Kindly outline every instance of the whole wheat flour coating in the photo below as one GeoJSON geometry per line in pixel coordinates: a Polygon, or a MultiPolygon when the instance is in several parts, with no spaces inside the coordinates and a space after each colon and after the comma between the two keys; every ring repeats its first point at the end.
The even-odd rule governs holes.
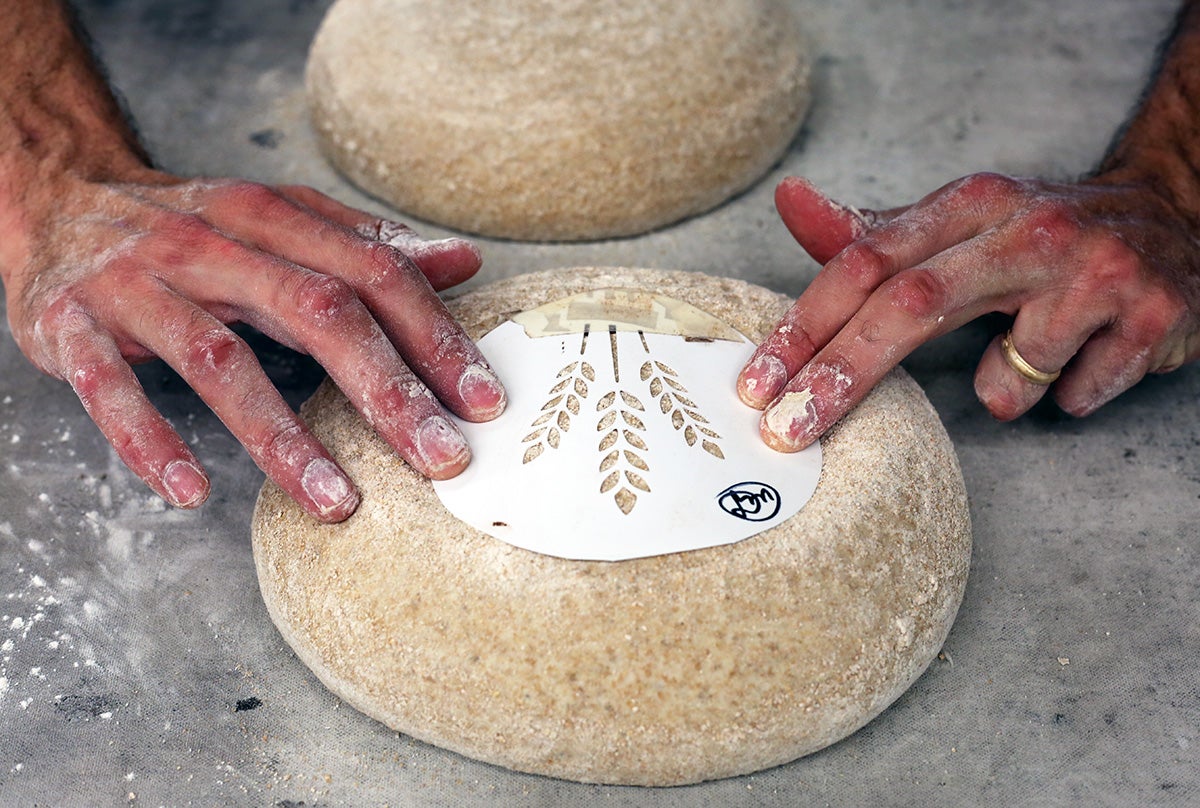
{"type": "Polygon", "coordinates": [[[756,181],[785,152],[809,105],[807,50],[790,10],[778,0],[707,0],[685,3],[567,0],[549,5],[533,0],[338,0],[325,17],[308,55],[307,88],[313,121],[324,153],[353,183],[413,216],[479,234],[529,240],[593,239],[642,232],[709,209],[756,181]]]}
{"type": "MultiPolygon", "coordinates": [[[[406,467],[327,382],[301,412],[362,489],[362,506],[349,521],[332,527],[316,524],[270,482],[261,491],[253,522],[254,553],[265,603],[286,641],[329,688],[355,707],[402,732],[475,758],[524,771],[590,782],[654,785],[681,784],[751,772],[795,759],[845,737],[883,710],[917,678],[940,649],[962,598],[970,554],[970,526],[964,486],[952,446],[935,412],[913,380],[897,370],[823,439],[824,467],[814,498],[787,523],[733,545],[621,562],[568,561],[515,548],[472,529],[444,511],[430,484],[406,467]]],[[[451,301],[451,310],[477,338],[512,313],[591,288],[624,287],[656,290],[709,311],[753,339],[762,339],[786,308],[788,299],[746,283],[689,273],[624,269],[574,269],[534,274],[499,282],[451,301]]]]}

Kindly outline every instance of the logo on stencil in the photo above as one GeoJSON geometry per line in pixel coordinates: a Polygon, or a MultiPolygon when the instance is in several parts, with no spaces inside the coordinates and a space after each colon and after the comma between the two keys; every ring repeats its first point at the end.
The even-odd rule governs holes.
{"type": "Polygon", "coordinates": [[[758,482],[743,482],[730,486],[717,496],[718,505],[727,513],[737,518],[752,522],[761,522],[770,520],[780,512],[781,498],[779,492],[769,484],[758,482]]]}

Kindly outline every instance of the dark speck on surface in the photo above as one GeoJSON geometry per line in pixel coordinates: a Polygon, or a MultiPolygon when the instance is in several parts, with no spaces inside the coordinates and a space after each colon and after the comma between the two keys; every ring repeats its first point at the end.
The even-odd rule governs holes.
{"type": "Polygon", "coordinates": [[[283,138],[283,134],[277,130],[273,129],[264,129],[250,134],[249,139],[250,141],[261,148],[275,150],[279,145],[283,138]]]}
{"type": "Polygon", "coordinates": [[[86,720],[103,716],[116,710],[120,703],[115,697],[104,694],[66,694],[56,699],[55,708],[69,720],[86,720]]]}

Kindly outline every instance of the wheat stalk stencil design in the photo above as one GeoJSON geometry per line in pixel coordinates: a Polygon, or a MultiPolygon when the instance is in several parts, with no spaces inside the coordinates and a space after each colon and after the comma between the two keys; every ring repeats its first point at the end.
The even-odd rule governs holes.
{"type": "Polygon", "coordinates": [[[694,447],[698,440],[703,449],[716,458],[724,460],[724,455],[718,443],[723,437],[710,427],[708,419],[698,411],[698,405],[687,396],[689,391],[678,379],[678,373],[662,362],[648,359],[640,368],[640,379],[647,384],[650,396],[658,401],[661,413],[670,418],[673,428],[681,432],[687,444],[694,447]]]}
{"type": "MultiPolygon", "coordinates": [[[[618,358],[617,327],[608,325],[608,341],[612,357],[613,385],[596,403],[596,430],[601,436],[598,446],[601,495],[611,494],[621,512],[629,515],[638,502],[639,494],[650,493],[646,418],[665,417],[690,447],[698,447],[719,460],[726,459],[719,443],[724,438],[713,429],[675,370],[650,356],[650,348],[643,331],[637,333],[648,359],[640,366],[639,377],[655,406],[648,409],[641,399],[622,385],[618,358]]],[[[581,358],[565,366],[558,372],[541,409],[530,425],[531,431],[520,441],[524,446],[523,465],[534,461],[549,449],[558,449],[574,419],[579,417],[596,381],[595,367],[581,358]]],[[[580,346],[580,356],[586,352],[590,328],[589,324],[584,329],[580,346]]]]}
{"type": "Polygon", "coordinates": [[[587,400],[589,393],[589,382],[595,381],[595,371],[587,361],[576,361],[562,368],[556,376],[556,381],[548,393],[549,398],[542,407],[540,413],[530,425],[533,430],[522,439],[522,444],[529,444],[524,452],[523,463],[528,463],[540,456],[547,447],[558,449],[564,432],[569,432],[572,416],[578,416],[581,410],[581,402],[587,400]]]}
{"type": "Polygon", "coordinates": [[[600,452],[606,453],[599,466],[600,473],[608,472],[600,486],[600,493],[605,494],[615,489],[614,500],[623,513],[629,515],[638,499],[635,489],[648,494],[652,489],[640,472],[649,472],[649,465],[639,452],[646,452],[649,448],[642,435],[647,428],[637,412],[645,413],[645,406],[633,395],[623,390],[609,392],[597,402],[596,410],[600,415],[596,430],[605,433],[598,446],[600,452]]]}

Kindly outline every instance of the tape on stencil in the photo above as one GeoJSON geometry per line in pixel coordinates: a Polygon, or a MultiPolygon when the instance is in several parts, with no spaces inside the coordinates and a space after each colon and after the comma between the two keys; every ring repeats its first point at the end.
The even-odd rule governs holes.
{"type": "Polygon", "coordinates": [[[754,351],[752,342],[720,320],[682,301],[641,291],[607,288],[570,297],[515,315],[482,338],[478,343],[507,388],[509,403],[504,415],[488,424],[458,423],[472,447],[473,463],[457,478],[433,483],[444,506],[459,519],[496,538],[531,551],[577,560],[621,560],[711,547],[740,541],[789,519],[811,498],[821,473],[820,443],[796,454],[782,454],[765,447],[758,434],[759,413],[738,401],[734,386],[738,372],[754,351]]]}

